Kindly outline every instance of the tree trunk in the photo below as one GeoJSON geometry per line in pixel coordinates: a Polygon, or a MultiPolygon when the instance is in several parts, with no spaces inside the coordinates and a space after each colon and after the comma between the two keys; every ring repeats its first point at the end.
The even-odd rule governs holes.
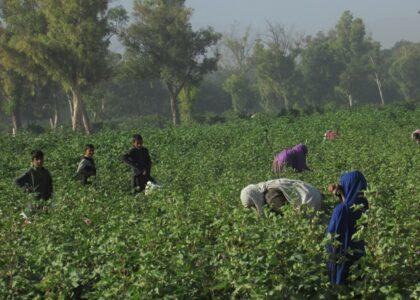
{"type": "Polygon", "coordinates": [[[53,116],[50,117],[50,124],[52,130],[53,128],[53,130],[57,128],[58,122],[58,111],[56,103],[54,106],[54,111],[53,116]]]}
{"type": "Polygon", "coordinates": [[[72,130],[75,131],[79,128],[80,124],[79,122],[80,110],[79,102],[80,100],[80,94],[77,89],[73,89],[71,90],[72,94],[72,117],[71,115],[72,123],[72,130]]]}
{"type": "Polygon", "coordinates": [[[12,125],[12,135],[15,136],[22,126],[20,113],[20,109],[16,106],[12,111],[11,117],[12,125]]]}
{"type": "Polygon", "coordinates": [[[105,98],[102,98],[101,101],[101,115],[103,116],[105,112],[105,98]]]}
{"type": "Polygon", "coordinates": [[[350,108],[353,106],[353,99],[351,94],[348,95],[349,104],[350,108]]]}
{"type": "Polygon", "coordinates": [[[381,101],[381,104],[384,105],[385,105],[385,103],[382,91],[382,86],[379,78],[376,72],[375,71],[376,82],[378,89],[381,101]]]}
{"type": "Polygon", "coordinates": [[[290,105],[289,100],[285,93],[283,93],[284,106],[285,106],[286,111],[289,111],[290,109],[290,105]]]}
{"type": "Polygon", "coordinates": [[[178,125],[179,123],[179,114],[178,105],[177,96],[175,92],[170,91],[170,97],[171,109],[172,115],[173,125],[178,125]]]}
{"type": "Polygon", "coordinates": [[[81,123],[83,123],[83,126],[86,134],[90,134],[91,132],[91,128],[89,119],[83,102],[81,97],[81,93],[78,87],[76,87],[71,89],[72,95],[72,105],[73,109],[72,120],[72,127],[73,131],[77,130],[81,127],[81,123]]]}
{"type": "MultiPolygon", "coordinates": [[[[381,104],[384,105],[385,105],[384,97],[383,97],[381,81],[380,80],[377,72],[374,72],[375,76],[376,82],[378,89],[381,101],[381,104]]],[[[375,65],[375,63],[371,55],[370,58],[370,59],[373,65],[374,67],[375,65]]]]}
{"type": "Polygon", "coordinates": [[[84,128],[86,134],[89,135],[91,134],[91,126],[88,114],[87,113],[86,109],[83,102],[81,100],[79,104],[80,106],[80,110],[83,124],[84,128]]]}
{"type": "Polygon", "coordinates": [[[70,98],[67,94],[67,97],[69,105],[70,116],[72,119],[73,115],[73,111],[72,98],[70,98]]]}

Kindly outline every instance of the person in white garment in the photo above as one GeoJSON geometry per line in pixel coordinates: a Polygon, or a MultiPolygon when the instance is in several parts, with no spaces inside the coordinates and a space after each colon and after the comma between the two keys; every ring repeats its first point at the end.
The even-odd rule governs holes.
{"type": "Polygon", "coordinates": [[[420,144],[420,129],[418,129],[414,131],[411,136],[412,136],[412,140],[416,142],[418,143],[416,144],[420,144]]]}
{"type": "Polygon", "coordinates": [[[240,195],[242,204],[246,208],[254,208],[260,216],[265,216],[263,209],[264,204],[268,204],[271,210],[278,213],[281,207],[288,203],[299,209],[302,205],[310,207],[316,211],[320,210],[323,196],[319,190],[309,184],[302,181],[284,178],[277,179],[249,185],[242,190],[240,195]]]}

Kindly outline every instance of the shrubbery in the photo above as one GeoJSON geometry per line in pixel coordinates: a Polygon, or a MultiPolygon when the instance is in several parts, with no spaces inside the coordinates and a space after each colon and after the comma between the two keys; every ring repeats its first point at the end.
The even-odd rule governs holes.
{"type": "Polygon", "coordinates": [[[89,137],[66,131],[53,132],[39,136],[24,133],[15,137],[1,136],[0,185],[0,298],[67,298],[71,297],[124,299],[133,298],[265,298],[269,299],[351,297],[358,295],[368,298],[420,298],[418,236],[420,168],[418,162],[420,148],[410,140],[410,134],[418,125],[420,110],[388,109],[376,110],[370,108],[294,118],[287,117],[273,118],[262,115],[250,120],[237,119],[223,124],[157,129],[151,127],[111,130],[105,129],[89,137]],[[335,182],[343,171],[358,169],[364,173],[369,183],[368,199],[371,207],[366,217],[368,226],[361,233],[367,244],[367,255],[359,262],[363,280],[353,282],[347,289],[338,289],[328,284],[324,243],[326,226],[336,201],[331,197],[326,198],[324,210],[314,219],[308,219],[286,206],[282,217],[271,215],[266,219],[258,218],[254,212],[243,209],[239,199],[240,190],[248,184],[275,178],[269,169],[275,152],[305,140],[309,148],[309,165],[313,171],[302,174],[287,172],[284,176],[307,181],[325,193],[327,184],[335,182]],[[47,213],[40,213],[26,227],[18,215],[30,197],[13,186],[13,179],[29,166],[29,151],[40,147],[46,154],[46,167],[52,172],[55,188],[54,207],[47,213]],[[130,136],[139,130],[142,134],[154,160],[153,175],[164,185],[164,189],[147,196],[132,194],[130,188],[130,171],[119,158],[130,146],[130,136]],[[98,176],[94,184],[86,188],[71,179],[83,147],[89,141],[95,145],[98,176]],[[340,139],[332,142],[322,142],[324,131],[336,124],[340,125],[340,139]],[[91,227],[82,222],[86,216],[92,220],[91,227]]]}

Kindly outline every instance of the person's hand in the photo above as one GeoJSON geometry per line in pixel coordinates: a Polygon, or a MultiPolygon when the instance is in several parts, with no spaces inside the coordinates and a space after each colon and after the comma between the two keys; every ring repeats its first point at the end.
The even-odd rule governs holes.
{"type": "Polygon", "coordinates": [[[143,176],[146,176],[147,173],[145,169],[142,173],[143,176]]]}
{"type": "Polygon", "coordinates": [[[337,190],[337,185],[335,184],[329,184],[328,187],[328,192],[329,192],[333,194],[335,194],[336,188],[337,190]]]}

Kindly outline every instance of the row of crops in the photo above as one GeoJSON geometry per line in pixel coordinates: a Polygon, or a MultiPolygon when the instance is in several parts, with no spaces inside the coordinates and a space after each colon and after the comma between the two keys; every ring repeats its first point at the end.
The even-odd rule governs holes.
{"type": "Polygon", "coordinates": [[[277,118],[261,115],[249,120],[239,120],[217,125],[192,125],[187,127],[156,129],[148,127],[129,130],[104,130],[89,137],[63,130],[41,135],[22,134],[14,138],[4,135],[0,137],[0,277],[0,298],[86,298],[137,299],[164,298],[179,299],[202,298],[323,298],[360,296],[370,298],[420,298],[419,232],[420,206],[420,147],[410,140],[410,133],[419,126],[420,112],[394,108],[376,109],[363,109],[297,118],[286,117],[277,118]],[[270,213],[265,220],[242,207],[239,198],[240,190],[246,185],[274,178],[270,166],[275,153],[298,142],[306,142],[309,149],[308,163],[312,171],[301,174],[286,171],[283,176],[307,181],[326,194],[327,184],[337,182],[341,172],[357,169],[363,172],[368,180],[370,209],[366,217],[367,226],[360,233],[367,243],[367,254],[353,273],[358,278],[347,287],[332,287],[328,281],[326,265],[325,230],[336,200],[327,195],[323,211],[313,219],[308,218],[285,206],[282,217],[270,213]],[[37,214],[30,225],[24,225],[19,213],[31,198],[13,185],[13,179],[29,167],[30,159],[29,152],[35,148],[41,148],[46,154],[46,166],[52,173],[55,191],[53,208],[47,212],[37,214]],[[154,162],[152,173],[165,188],[146,196],[131,193],[130,169],[121,162],[121,156],[130,146],[130,135],[141,131],[154,162]],[[89,141],[96,146],[97,179],[91,186],[83,187],[72,178],[83,147],[89,141]],[[322,142],[324,130],[338,126],[342,137],[336,141],[322,142]],[[92,220],[91,226],[83,222],[85,216],[92,220]]]}

